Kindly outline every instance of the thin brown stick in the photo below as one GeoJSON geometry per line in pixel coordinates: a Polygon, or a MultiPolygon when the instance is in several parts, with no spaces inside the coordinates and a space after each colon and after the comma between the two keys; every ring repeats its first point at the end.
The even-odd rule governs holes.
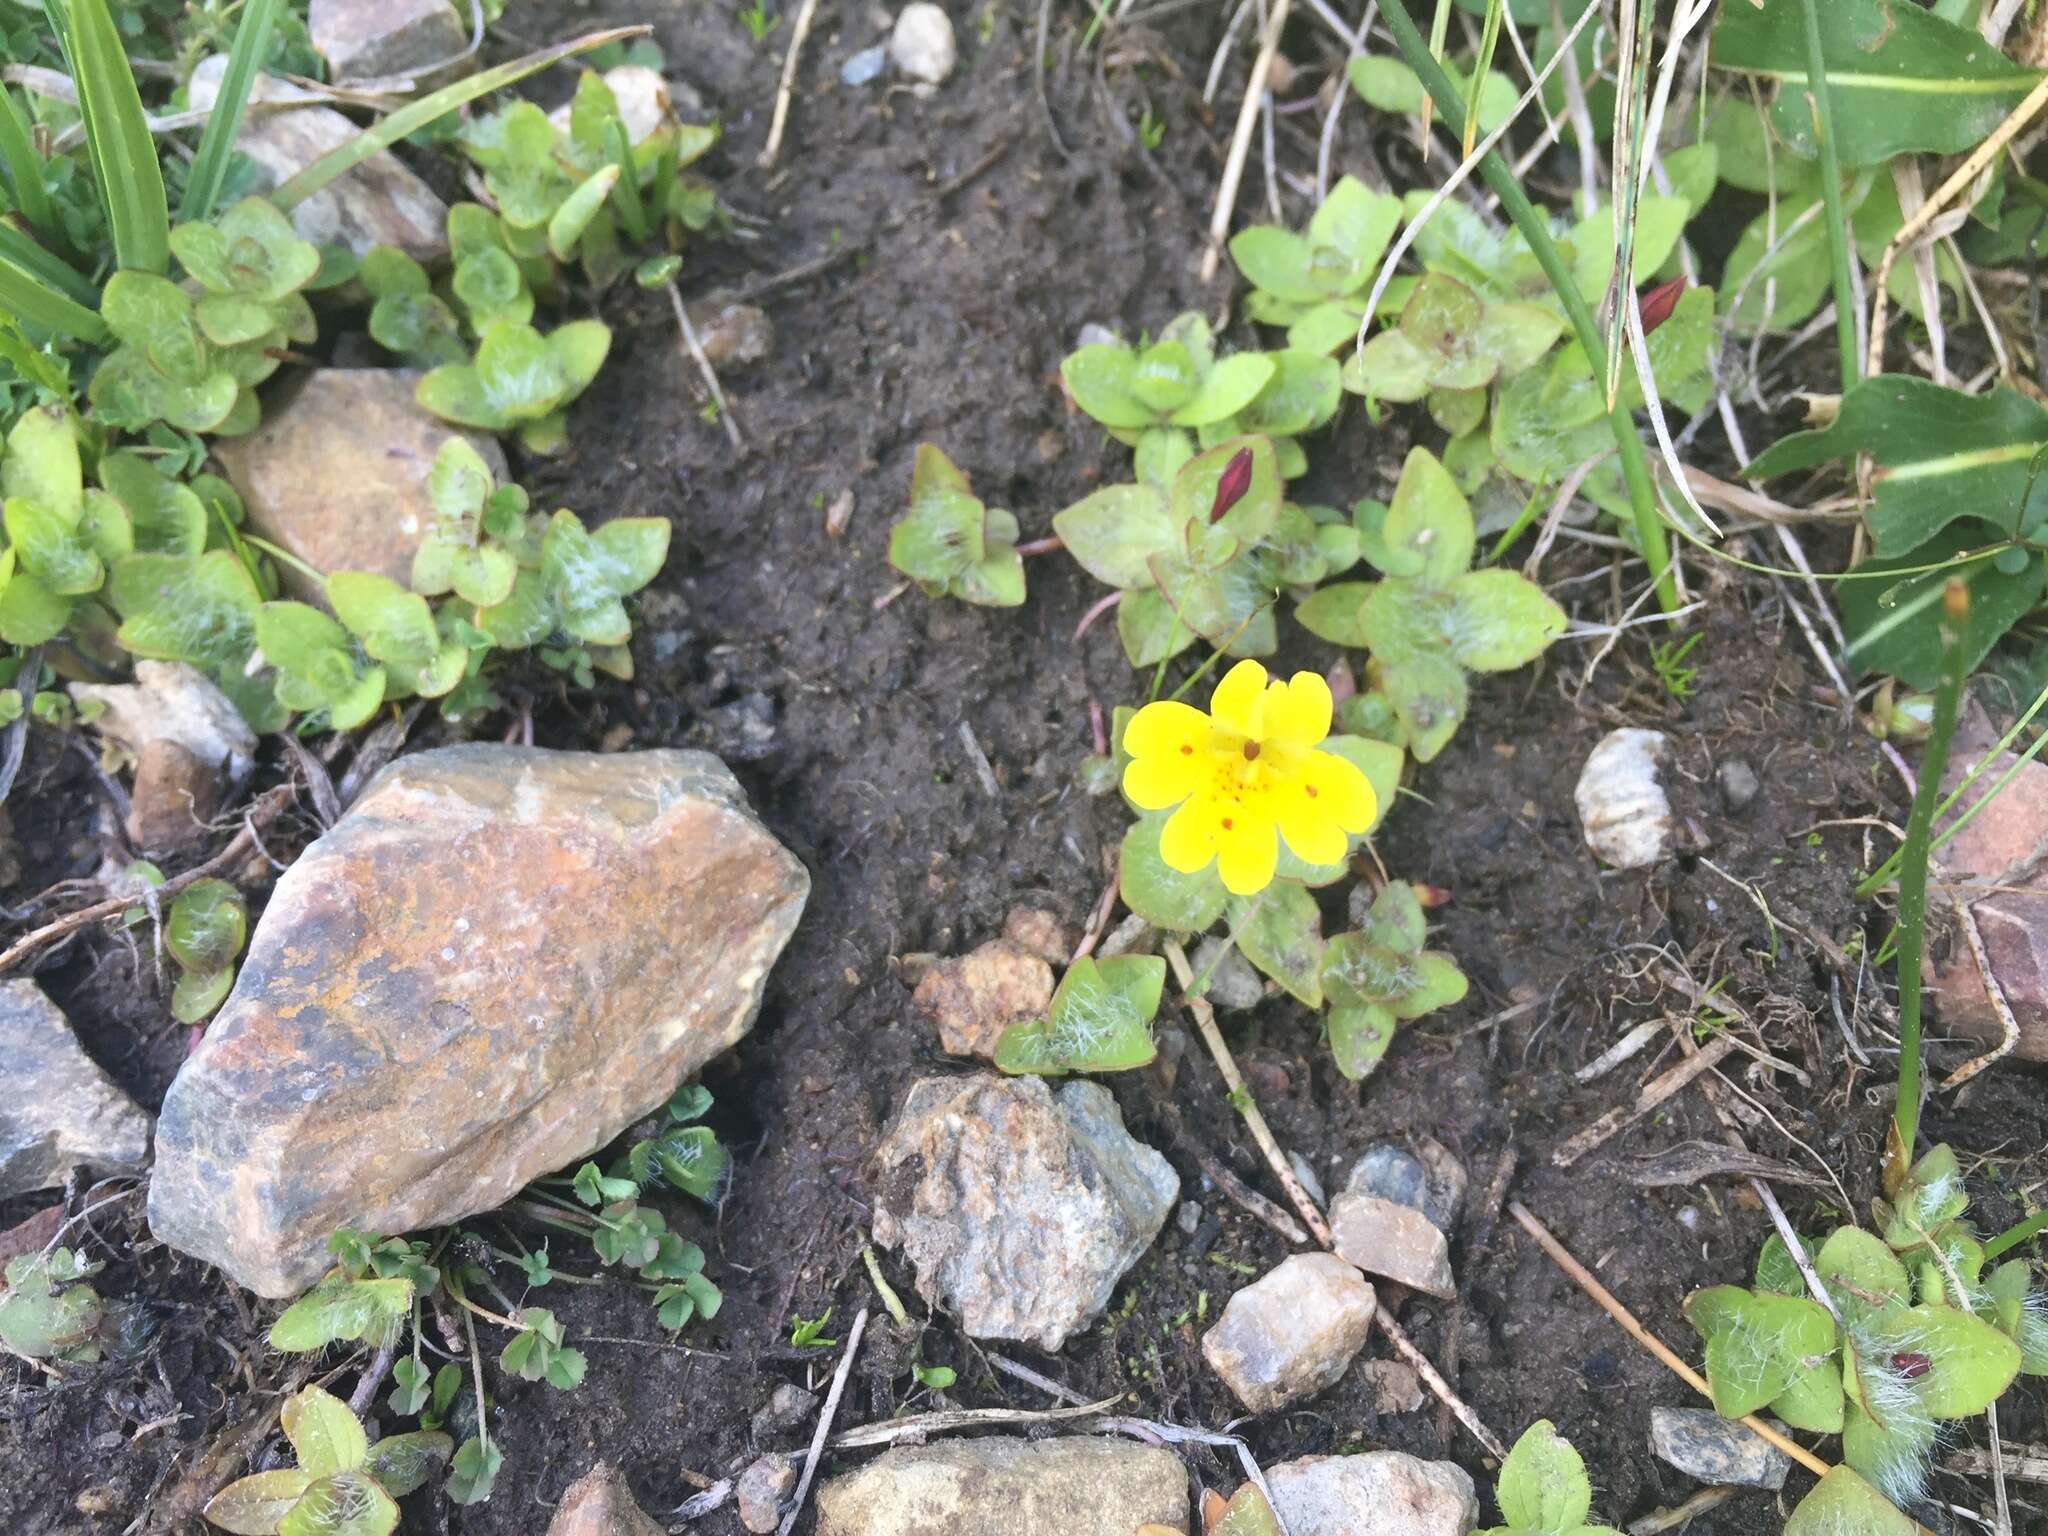
{"type": "Polygon", "coordinates": [[[1002,1425],[1050,1423],[1103,1414],[1123,1400],[1122,1393],[1098,1401],[1051,1409],[991,1409],[935,1411],[856,1427],[832,1438],[829,1445],[836,1450],[891,1444],[906,1438],[920,1439],[930,1435],[1002,1425]]]}
{"type": "Polygon", "coordinates": [[[1684,1528],[1694,1519],[1744,1491],[1734,1485],[1702,1488],[1675,1507],[1658,1509],[1627,1526],[1628,1536],[1661,1536],[1665,1532],[1684,1528]]]}
{"type": "Polygon", "coordinates": [[[744,445],[740,430],[711,363],[701,344],[675,282],[671,279],[665,286],[686,350],[694,361],[707,387],[718,412],[719,419],[735,452],[744,452],[744,445]]]}
{"type": "MultiPolygon", "coordinates": [[[[1322,1247],[1335,1247],[1328,1223],[1291,1168],[1249,1090],[1216,1023],[1213,1008],[1200,996],[1186,995],[1184,1000],[1230,1092],[1233,1104],[1239,1110],[1266,1161],[1305,1224],[1322,1247]]],[[[1168,939],[1161,947],[1184,995],[1192,983],[1193,973],[1181,944],[1168,939]]]]}
{"type": "Polygon", "coordinates": [[[1507,1453],[1505,1446],[1451,1387],[1425,1355],[1393,1320],[1385,1306],[1375,1308],[1373,1322],[1437,1397],[1494,1457],[1504,1459],[1507,1453]]]}
{"type": "MultiPolygon", "coordinates": [[[[200,866],[172,878],[152,893],[159,900],[170,898],[197,881],[221,872],[255,849],[259,831],[296,797],[294,786],[278,786],[257,797],[245,816],[243,828],[219,853],[200,866]]],[[[24,936],[0,955],[0,975],[9,972],[34,955],[96,921],[118,915],[139,903],[137,897],[116,897],[70,913],[24,936]]]]}
{"type": "Polygon", "coordinates": [[[1251,73],[1221,179],[1207,244],[1198,273],[1203,284],[1215,277],[1230,225],[1261,102],[1289,12],[1290,0],[1275,0],[1251,73]]]}
{"type": "Polygon", "coordinates": [[[1737,1047],[1732,1037],[1724,1033],[1695,1055],[1689,1056],[1642,1087],[1633,1105],[1615,1107],[1560,1145],[1552,1154],[1553,1165],[1566,1168],[1669,1100],[1704,1072],[1721,1061],[1737,1047]]]}
{"type": "Polygon", "coordinates": [[[842,1395],[860,1346],[870,1313],[864,1305],[855,1317],[813,1436],[794,1497],[776,1536],[789,1536],[802,1512],[830,1433],[842,1395]]]}
{"type": "Polygon", "coordinates": [[[772,114],[769,136],[756,165],[763,169],[772,167],[778,155],[786,126],[801,50],[811,28],[818,5],[818,0],[803,0],[793,31],[781,74],[772,114]]]}
{"type": "Polygon", "coordinates": [[[2002,1039],[1992,1049],[1962,1064],[1939,1085],[1936,1092],[1946,1092],[1960,1087],[2013,1051],[2019,1042],[2020,1028],[1990,961],[1982,936],[1969,904],[1960,893],[1950,893],[1964,935],[1987,996],[2001,1023],[2002,1039]]]}

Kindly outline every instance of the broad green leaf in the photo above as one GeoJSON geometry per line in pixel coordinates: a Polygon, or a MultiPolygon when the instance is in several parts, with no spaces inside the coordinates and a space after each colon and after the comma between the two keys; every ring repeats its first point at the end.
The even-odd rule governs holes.
{"type": "Polygon", "coordinates": [[[165,474],[151,459],[130,450],[104,454],[99,465],[99,483],[124,506],[132,523],[134,547],[140,551],[195,556],[204,551],[208,526],[207,509],[191,487],[165,474]]]}
{"type": "Polygon", "coordinates": [[[1829,1293],[1852,1336],[1874,1320],[1908,1304],[1911,1298],[1911,1283],[1905,1267],[1881,1239],[1858,1228],[1844,1227],[1832,1234],[1813,1256],[1814,1269],[1829,1293]]]}
{"type": "Polygon", "coordinates": [[[165,660],[183,660],[216,672],[242,663],[253,646],[255,620],[261,599],[253,579],[232,552],[217,548],[197,557],[138,553],[115,564],[107,588],[110,603],[123,617],[119,642],[134,655],[165,660]]]}
{"type": "Polygon", "coordinates": [[[1343,1075],[1351,1081],[1361,1080],[1373,1071],[1391,1044],[1397,1025],[1394,1013],[1383,1005],[1372,1003],[1361,1005],[1337,1005],[1330,1008],[1327,1018],[1333,1059],[1343,1075]]]}
{"type": "Polygon", "coordinates": [[[1538,1420],[1520,1437],[1503,1462],[1496,1482],[1496,1494],[1503,1517],[1510,1526],[1525,1532],[1568,1533],[1585,1523],[1590,1508],[1591,1490],[1581,1457],[1557,1432],[1549,1420],[1538,1420]]]}
{"type": "Polygon", "coordinates": [[[1148,1028],[1161,1000],[1166,962],[1155,956],[1122,956],[1098,962],[1085,956],[1068,969],[1053,997],[1046,1019],[1017,1025],[1005,1030],[996,1047],[995,1064],[1002,1072],[1056,1076],[1071,1072],[1102,1072],[1134,1069],[1151,1061],[1157,1052],[1148,1028]]]}
{"type": "Polygon", "coordinates": [[[674,1187],[701,1200],[711,1200],[728,1166],[727,1154],[711,1128],[698,1125],[678,1125],[667,1128],[650,1143],[650,1156],[664,1179],[674,1187]]]}
{"type": "Polygon", "coordinates": [[[1275,366],[1271,378],[1258,395],[1229,421],[1234,432],[1273,437],[1289,437],[1319,429],[1333,418],[1342,396],[1341,371],[1336,360],[1318,352],[1290,348],[1266,354],[1275,366]]]}
{"type": "Polygon", "coordinates": [[[1517,572],[1503,569],[1486,569],[1459,574],[1449,585],[1450,606],[1444,611],[1445,637],[1451,656],[1468,669],[1487,672],[1510,670],[1534,660],[1566,629],[1568,621],[1562,609],[1541,588],[1517,572]]]}
{"type": "Polygon", "coordinates": [[[1971,601],[1963,638],[1963,666],[1974,670],[2000,638],[2035,609],[2044,588],[2044,562],[2039,552],[2023,552],[2017,569],[2007,572],[1992,557],[1914,575],[1894,577],[1888,573],[1932,565],[1940,567],[1957,555],[1998,545],[2005,533],[1973,519],[1949,523],[1926,544],[1900,555],[1867,560],[1853,569],[1859,578],[1837,584],[1849,645],[1845,654],[1858,670],[1882,671],[1899,677],[1915,688],[1933,688],[1940,674],[1941,601],[1948,580],[1959,575],[1968,585],[1971,601]]]}
{"type": "Polygon", "coordinates": [[[1818,1433],[1839,1433],[1843,1428],[1845,1399],[1842,1370],[1832,1359],[1797,1375],[1788,1388],[1770,1402],[1769,1412],[1795,1429],[1818,1433]]]}
{"type": "Polygon", "coordinates": [[[1209,1532],[1207,1536],[1280,1536],[1280,1528],[1271,1506],[1255,1484],[1246,1483],[1232,1496],[1221,1517],[1209,1532]]]}
{"type": "Polygon", "coordinates": [[[1170,413],[1172,425],[1198,427],[1230,418],[1246,408],[1270,382],[1276,366],[1272,358],[1262,353],[1240,353],[1219,361],[1203,375],[1196,396],[1170,413]]]}
{"type": "Polygon", "coordinates": [[[1296,619],[1311,633],[1322,639],[1347,648],[1362,649],[1366,644],[1363,616],[1365,602],[1375,588],[1375,583],[1345,582],[1322,586],[1296,607],[1296,619]]]}
{"type": "MultiPolygon", "coordinates": [[[[1817,8],[1838,156],[1846,167],[1878,165],[1903,152],[1957,154],[1977,146],[2018,104],[2041,76],[2012,62],[1975,31],[1896,0],[1829,0],[1817,8]]],[[[1771,4],[1722,6],[1711,37],[1710,60],[1716,67],[1753,73],[1778,84],[1770,121],[1781,138],[1808,159],[1819,154],[1808,95],[1808,58],[1802,5],[1775,0],[1771,4]]]]}
{"type": "Polygon", "coordinates": [[[173,902],[165,925],[164,942],[179,965],[191,971],[211,971],[226,965],[242,950],[247,931],[246,910],[238,890],[226,881],[207,877],[188,886],[173,902]]]}
{"type": "Polygon", "coordinates": [[[76,529],[74,520],[34,502],[12,497],[4,502],[4,528],[22,571],[60,598],[95,592],[101,586],[105,574],[103,564],[76,529]]]}
{"type": "Polygon", "coordinates": [[[274,1536],[286,1516],[314,1481],[313,1475],[297,1468],[284,1468],[248,1476],[226,1486],[205,1505],[202,1515],[209,1524],[237,1536],[274,1536]]]}
{"type": "Polygon", "coordinates": [[[373,572],[339,571],[328,576],[325,586],[329,604],[343,625],[360,640],[366,653],[379,660],[409,666],[426,665],[442,649],[433,614],[424,598],[373,572]]]}
{"type": "Polygon", "coordinates": [[[1863,1398],[1852,1397],[1846,1406],[1842,1442],[1842,1458],[1849,1468],[1883,1488],[1909,1490],[1921,1487],[1927,1462],[1939,1434],[1938,1424],[1927,1415],[1909,1389],[1886,1391],[1866,1379],[1862,1388],[1863,1398]],[[1863,1406],[1872,1395],[1885,1398],[1882,1420],[1863,1406]]]}
{"type": "Polygon", "coordinates": [[[1879,1406],[1868,1398],[1870,1369],[1884,1369],[1886,1354],[1894,1358],[1903,1353],[1924,1355],[1929,1363],[1925,1371],[1905,1383],[1927,1415],[1935,1419],[1965,1418],[1981,1413],[2002,1394],[2020,1371],[2020,1347],[1989,1322],[1952,1306],[1925,1304],[1889,1312],[1870,1322],[1867,1340],[1859,1338],[1858,1349],[1868,1407],[1879,1406]]]}
{"type": "Polygon", "coordinates": [[[461,1506],[488,1500],[495,1478],[503,1464],[503,1454],[496,1440],[486,1442],[472,1435],[459,1446],[452,1460],[445,1488],[450,1501],[461,1506]]]}
{"type": "Polygon", "coordinates": [[[1277,882],[1255,897],[1232,898],[1229,904],[1230,926],[1240,952],[1259,970],[1311,1009],[1322,1007],[1323,991],[1320,973],[1323,953],[1320,913],[1313,897],[1302,886],[1277,882]]]}
{"type": "MultiPolygon", "coordinates": [[[[1755,1278],[1756,1288],[1788,1295],[1806,1294],[1806,1282],[1797,1262],[1781,1237],[1774,1231],[1764,1241],[1757,1260],[1755,1278]]],[[[1815,1247],[1810,1240],[1800,1239],[1810,1262],[1815,1247]]]]}
{"type": "Polygon", "coordinates": [[[1774,220],[1769,213],[1759,215],[1741,232],[1724,268],[1722,283],[1729,323],[1739,331],[1786,331],[1799,325],[1819,308],[1831,281],[1825,217],[1810,211],[1816,206],[1813,198],[1800,205],[1779,204],[1774,220]]]}
{"type": "Polygon", "coordinates": [[[589,176],[561,203],[547,223],[547,235],[550,252],[560,261],[572,260],[577,245],[619,180],[620,166],[606,165],[589,176]]]}
{"type": "Polygon", "coordinates": [[[1390,576],[1413,576],[1432,587],[1443,587],[1470,567],[1476,540],[1472,516],[1466,499],[1440,461],[1426,449],[1415,448],[1408,455],[1382,530],[1381,549],[1392,559],[1381,567],[1390,576]]]}
{"type": "Polygon", "coordinates": [[[415,1290],[410,1278],[351,1279],[332,1274],[285,1310],[272,1326],[267,1337],[271,1347],[288,1352],[305,1352],[320,1349],[334,1342],[368,1339],[378,1343],[396,1334],[408,1319],[415,1290]]]}
{"type": "Polygon", "coordinates": [[[232,988],[235,978],[234,968],[230,965],[208,970],[187,970],[180,973],[172,989],[171,1010],[174,1018],[185,1024],[198,1024],[210,1016],[225,1000],[232,988]]]}
{"type": "Polygon", "coordinates": [[[407,1495],[423,1485],[439,1464],[448,1461],[454,1451],[453,1441],[447,1434],[435,1431],[413,1431],[384,1437],[370,1446],[363,1469],[394,1499],[407,1495]]]}
{"type": "Polygon", "coordinates": [[[1166,497],[1150,485],[1116,485],[1102,488],[1054,516],[1053,525],[1065,548],[1095,578],[1119,589],[1152,585],[1149,560],[1173,546],[1180,533],[1168,510],[1166,497]]]}
{"type": "Polygon", "coordinates": [[[19,569],[17,551],[11,548],[0,549],[0,641],[19,647],[41,645],[61,633],[71,619],[73,600],[54,594],[33,576],[19,569]]]}
{"type": "Polygon", "coordinates": [[[1917,1536],[1917,1527],[1852,1468],[1837,1467],[1829,1471],[1802,1500],[1785,1523],[1783,1536],[1917,1536]]]}
{"type": "Polygon", "coordinates": [[[306,1387],[286,1400],[281,1409],[279,1425],[293,1448],[300,1470],[320,1479],[362,1467],[369,1445],[360,1422],[343,1401],[318,1387],[306,1387]]]}
{"type": "Polygon", "coordinates": [[[1152,666],[1189,648],[1197,638],[1194,631],[1180,621],[1177,615],[1158,592],[1150,589],[1139,589],[1126,592],[1117,609],[1118,634],[1130,663],[1135,667],[1152,666]]]}
{"type": "Polygon", "coordinates": [[[24,411],[7,436],[4,458],[0,458],[0,494],[36,503],[70,523],[76,522],[82,510],[83,482],[76,432],[70,412],[61,406],[38,406],[24,411]]]}
{"type": "Polygon", "coordinates": [[[1239,231],[1229,242],[1230,253],[1242,273],[1257,289],[1295,303],[1312,304],[1324,296],[1311,275],[1312,248],[1307,238],[1276,226],[1255,226],[1239,231]]]}
{"type": "Polygon", "coordinates": [[[1173,478],[1169,500],[1169,516],[1176,530],[1186,530],[1191,555],[1199,544],[1203,553],[1227,560],[1237,549],[1258,543],[1270,533],[1283,501],[1284,488],[1270,440],[1257,436],[1232,436],[1187,460],[1173,478]],[[1241,497],[1212,523],[1219,486],[1240,452],[1251,454],[1249,481],[1241,497]]]}
{"type": "Polygon", "coordinates": [[[386,1536],[396,1529],[400,1513],[390,1496],[367,1474],[359,1471],[345,1471],[316,1480],[279,1525],[278,1536],[386,1536]]]}
{"type": "Polygon", "coordinates": [[[1137,430],[1152,425],[1160,418],[1134,391],[1138,365],[1136,354],[1126,346],[1105,343],[1082,347],[1062,361],[1061,373],[1065,388],[1078,407],[1103,425],[1118,430],[1137,430]]]}
{"type": "Polygon", "coordinates": [[[615,518],[590,533],[572,512],[562,509],[550,520],[542,547],[543,571],[563,627],[578,638],[596,645],[623,645],[630,636],[630,624],[621,599],[641,589],[657,575],[666,557],[670,528],[667,518],[615,518]]]}
{"type": "Polygon", "coordinates": [[[1835,1322],[1826,1309],[1809,1299],[1722,1285],[1693,1292],[1683,1305],[1687,1319],[1704,1338],[1706,1371],[1717,1412],[1737,1419],[1766,1406],[1809,1370],[1822,1368],[1836,1345],[1835,1322]]]}
{"type": "Polygon", "coordinates": [[[1156,927],[1175,933],[1198,933],[1210,927],[1222,913],[1229,897],[1213,864],[1191,875],[1168,868],[1159,853],[1161,831],[1171,811],[1145,813],[1127,830],[1120,849],[1120,893],[1127,907],[1156,927]]]}

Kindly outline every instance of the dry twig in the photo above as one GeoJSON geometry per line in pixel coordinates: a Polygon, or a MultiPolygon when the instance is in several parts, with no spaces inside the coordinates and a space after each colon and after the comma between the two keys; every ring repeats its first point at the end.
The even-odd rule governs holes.
{"type": "Polygon", "coordinates": [[[772,167],[777,157],[786,126],[801,50],[811,28],[819,0],[803,0],[794,27],[781,74],[772,114],[769,136],[757,163],[762,170],[772,167]]]}
{"type": "Polygon", "coordinates": [[[778,1536],[790,1536],[803,1510],[869,1318],[869,1309],[864,1305],[855,1317],[810,1444],[794,1497],[778,1531],[778,1536]]]}

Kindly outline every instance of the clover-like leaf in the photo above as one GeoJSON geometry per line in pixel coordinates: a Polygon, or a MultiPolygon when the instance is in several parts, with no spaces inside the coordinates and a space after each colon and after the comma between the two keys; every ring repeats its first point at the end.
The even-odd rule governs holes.
{"type": "Polygon", "coordinates": [[[1053,996],[1046,1019],[1013,1025],[1002,1033],[995,1051],[994,1064],[1006,1073],[1058,1076],[1071,1072],[1126,1071],[1150,1063],[1157,1051],[1148,1026],[1157,1012],[1163,989],[1165,962],[1157,956],[1122,956],[1100,961],[1085,956],[1070,966],[1053,996]]]}
{"type": "Polygon", "coordinates": [[[37,503],[13,496],[4,502],[4,525],[8,540],[17,556],[19,568],[57,597],[77,596],[99,590],[106,572],[100,558],[77,530],[76,520],[37,503]]]}
{"type": "Polygon", "coordinates": [[[0,1341],[20,1355],[33,1360],[53,1359],[89,1363],[100,1359],[98,1335],[103,1315],[102,1301],[92,1286],[81,1281],[101,1267],[97,1262],[81,1262],[71,1249],[61,1248],[16,1257],[5,1265],[6,1288],[0,1290],[0,1341]]]}
{"type": "Polygon", "coordinates": [[[1053,526],[1064,547],[1090,574],[1109,585],[1126,589],[1152,586],[1150,560],[1173,548],[1181,533],[1171,513],[1166,495],[1150,484],[1128,484],[1103,487],[1054,516],[1053,526]]]}
{"type": "Polygon", "coordinates": [[[1229,905],[1231,931],[1239,949],[1251,964],[1311,1009],[1323,1004],[1321,972],[1324,948],[1319,910],[1308,890],[1299,884],[1276,882],[1257,896],[1232,898],[1229,905]]]}
{"type": "Polygon", "coordinates": [[[1854,1532],[1858,1536],[1915,1536],[1916,1525],[1851,1467],[1837,1467],[1830,1470],[1802,1500],[1785,1523],[1784,1536],[1834,1536],[1843,1532],[1854,1532]]]}
{"type": "Polygon", "coordinates": [[[930,596],[950,595],[985,606],[1017,606],[1024,598],[1023,566],[1015,548],[1018,526],[1010,512],[987,508],[971,494],[966,478],[936,445],[920,444],[913,467],[910,512],[891,529],[889,562],[930,596]]]}
{"type": "Polygon", "coordinates": [[[563,508],[549,522],[542,549],[542,573],[563,628],[575,638],[599,645],[622,645],[630,637],[630,624],[621,599],[643,588],[657,575],[666,557],[670,528],[666,518],[615,518],[592,532],[574,514],[563,508]]]}
{"type": "Polygon", "coordinates": [[[701,1200],[712,1200],[728,1167],[727,1153],[712,1129],[699,1125],[672,1125],[644,1144],[652,1165],[670,1185],[701,1200]]]}
{"type": "Polygon", "coordinates": [[[383,1437],[370,1447],[362,1469],[393,1499],[405,1496],[422,1486],[437,1467],[451,1458],[454,1448],[452,1439],[444,1433],[433,1431],[413,1431],[383,1437]]]}
{"type": "Polygon", "coordinates": [[[278,1536],[387,1536],[396,1529],[400,1513],[392,1499],[365,1471],[353,1470],[325,1476],[315,1481],[278,1526],[278,1536]]]}
{"type": "Polygon", "coordinates": [[[451,1502],[464,1506],[488,1500],[496,1477],[503,1466],[503,1454],[496,1440],[488,1441],[472,1435],[459,1446],[451,1462],[445,1490],[451,1502]]]}
{"type": "Polygon", "coordinates": [[[168,475],[151,459],[131,450],[103,454],[97,471],[101,485],[115,497],[128,514],[132,530],[132,546],[139,551],[195,556],[205,550],[208,522],[206,507],[192,488],[168,475]]]}
{"type": "Polygon", "coordinates": [[[300,1470],[321,1479],[363,1467],[369,1447],[364,1430],[355,1415],[342,1400],[316,1386],[308,1386],[284,1400],[278,1424],[293,1448],[300,1470]]]}
{"type": "Polygon", "coordinates": [[[1736,1419],[1765,1407],[1808,1371],[1828,1368],[1837,1343],[1835,1321],[1826,1309],[1808,1299],[1723,1285],[1696,1291],[1685,1300],[1684,1314],[1705,1340],[1706,1372],[1717,1412],[1736,1419]]]}
{"type": "Polygon", "coordinates": [[[35,503],[68,522],[75,523],[83,509],[83,479],[76,430],[71,413],[59,405],[26,409],[8,434],[4,454],[0,456],[0,495],[35,503]]]}
{"type": "Polygon", "coordinates": [[[1561,1536],[1575,1531],[1586,1522],[1591,1502],[1591,1488],[1581,1456],[1557,1432],[1549,1420],[1538,1420],[1524,1432],[1503,1461],[1496,1482],[1496,1495],[1505,1521],[1518,1531],[1548,1533],[1561,1536]]]}
{"type": "Polygon", "coordinates": [[[501,1366],[527,1380],[544,1380],[559,1390],[570,1390],[581,1382],[587,1362],[581,1352],[563,1345],[563,1329],[550,1310],[538,1308],[524,1308],[520,1313],[521,1330],[506,1347],[501,1356],[501,1366]]]}
{"type": "Polygon", "coordinates": [[[117,639],[132,654],[153,659],[185,661],[219,674],[242,665],[253,646],[255,620],[262,600],[252,576],[230,550],[216,549],[197,556],[138,553],[114,564],[106,590],[110,603],[124,617],[117,639]]]}
{"type": "Polygon", "coordinates": [[[276,1536],[284,1519],[316,1479],[300,1468],[282,1468],[250,1475],[228,1485],[207,1502],[202,1512],[208,1523],[235,1536],[276,1536]]]}

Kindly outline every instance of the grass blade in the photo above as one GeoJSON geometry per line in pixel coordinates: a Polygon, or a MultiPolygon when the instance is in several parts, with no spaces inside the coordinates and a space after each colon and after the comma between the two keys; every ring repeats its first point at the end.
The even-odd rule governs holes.
{"type": "Polygon", "coordinates": [[[10,92],[0,85],[0,167],[4,167],[16,206],[32,227],[46,236],[56,233],[52,205],[42,179],[42,160],[35,152],[29,128],[10,92]]]}
{"type": "MultiPolygon", "coordinates": [[[[1480,172],[1521,234],[1553,288],[1589,360],[1605,356],[1605,340],[1551,234],[1546,216],[1534,207],[1498,150],[1491,150],[1480,160],[1480,172]]],[[[1660,609],[1669,614],[1679,607],[1666,528],[1632,414],[1617,403],[1608,414],[1630,500],[1638,542],[1656,588],[1660,609]]],[[[1432,56],[1403,0],[1382,0],[1381,15],[1409,67],[1415,70],[1446,119],[1446,127],[1463,136],[1463,102],[1455,85],[1432,56]]]]}
{"type": "Polygon", "coordinates": [[[1862,376],[1856,330],[1856,310],[1848,256],[1848,229],[1841,193],[1841,168],[1819,20],[1818,0],[1802,0],[1808,74],[1807,89],[1819,151],[1822,194],[1826,205],[1828,241],[1840,363],[1840,388],[1845,391],[1862,376]]]}
{"type": "Polygon", "coordinates": [[[14,263],[6,254],[0,254],[0,308],[21,323],[95,344],[109,340],[108,328],[96,313],[70,299],[34,273],[14,263]]]}
{"type": "Polygon", "coordinates": [[[620,176],[615,186],[613,199],[630,238],[637,243],[646,241],[649,231],[648,213],[639,188],[636,158],[623,122],[614,118],[606,124],[606,149],[613,163],[620,168],[620,176]]]}
{"type": "Polygon", "coordinates": [[[0,256],[86,308],[97,310],[100,292],[92,283],[20,231],[0,221],[0,256]]]}
{"type": "Polygon", "coordinates": [[[1461,151],[1463,156],[1470,157],[1479,129],[1478,122],[1482,90],[1496,52],[1507,0],[1489,0],[1480,43],[1468,88],[1466,107],[1466,119],[1461,151]]]}
{"type": "Polygon", "coordinates": [[[120,267],[161,273],[169,266],[169,216],[161,169],[131,68],[105,0],[69,0],[68,50],[91,157],[120,267]]]}
{"type": "Polygon", "coordinates": [[[513,83],[564,59],[621,40],[646,35],[652,29],[644,25],[599,31],[533,52],[445,87],[393,113],[290,178],[271,193],[271,200],[281,209],[289,210],[374,154],[463,105],[513,83]]]}
{"type": "Polygon", "coordinates": [[[267,50],[281,0],[246,0],[216,97],[192,164],[178,213],[180,222],[208,219],[223,182],[255,74],[267,50]]]}

